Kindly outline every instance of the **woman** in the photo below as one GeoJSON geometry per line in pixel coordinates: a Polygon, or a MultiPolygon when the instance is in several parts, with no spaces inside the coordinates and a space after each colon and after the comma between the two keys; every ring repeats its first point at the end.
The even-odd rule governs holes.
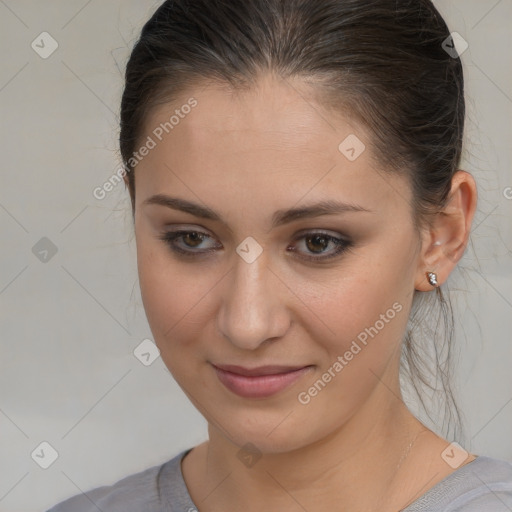
{"type": "Polygon", "coordinates": [[[418,382],[408,322],[423,295],[433,292],[443,301],[441,289],[465,251],[477,202],[475,180],[459,168],[464,124],[463,70],[454,39],[430,0],[192,0],[165,1],[144,27],[128,64],[121,113],[120,145],[132,202],[141,290],[147,317],[163,360],[189,398],[208,421],[209,441],[177,455],[165,464],[63,502],[51,511],[273,511],[494,511],[512,509],[512,464],[472,454],[427,428],[405,406],[400,389],[400,361],[418,382]]]}

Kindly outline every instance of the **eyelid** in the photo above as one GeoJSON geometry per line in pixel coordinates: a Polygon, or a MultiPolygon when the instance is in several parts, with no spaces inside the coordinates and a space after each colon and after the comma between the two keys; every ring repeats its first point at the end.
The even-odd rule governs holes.
{"type": "Polygon", "coordinates": [[[344,240],[346,236],[336,231],[328,229],[316,228],[306,228],[295,233],[294,239],[302,237],[306,235],[317,235],[315,234],[330,236],[333,238],[336,238],[344,240]]]}
{"type": "Polygon", "coordinates": [[[215,238],[211,233],[209,229],[199,224],[186,224],[188,223],[176,224],[167,223],[163,225],[162,229],[165,233],[167,229],[169,233],[170,232],[180,231],[193,232],[197,232],[206,234],[210,237],[215,238]]]}

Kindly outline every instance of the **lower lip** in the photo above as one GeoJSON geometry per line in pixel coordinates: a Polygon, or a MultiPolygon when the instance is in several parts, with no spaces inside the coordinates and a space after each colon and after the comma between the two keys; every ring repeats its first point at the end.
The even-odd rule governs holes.
{"type": "Polygon", "coordinates": [[[269,397],[281,391],[290,386],[311,370],[310,366],[286,373],[272,375],[256,376],[245,376],[233,373],[214,367],[217,375],[222,384],[230,391],[244,398],[264,398],[269,397]]]}

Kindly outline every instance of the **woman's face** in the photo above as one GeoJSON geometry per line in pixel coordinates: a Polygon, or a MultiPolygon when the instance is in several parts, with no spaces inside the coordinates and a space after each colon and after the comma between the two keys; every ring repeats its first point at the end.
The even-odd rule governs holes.
{"type": "Polygon", "coordinates": [[[208,421],[239,446],[251,442],[263,452],[281,452],[303,447],[350,425],[372,425],[397,403],[399,350],[411,305],[414,288],[423,274],[418,262],[420,245],[411,214],[411,191],[405,178],[384,173],[375,163],[367,134],[360,125],[320,107],[305,84],[279,81],[267,76],[252,90],[236,94],[212,85],[191,90],[174,104],[159,107],[147,121],[143,142],[149,149],[136,168],[135,227],[141,292],[148,320],[163,360],[177,381],[208,421]]]}

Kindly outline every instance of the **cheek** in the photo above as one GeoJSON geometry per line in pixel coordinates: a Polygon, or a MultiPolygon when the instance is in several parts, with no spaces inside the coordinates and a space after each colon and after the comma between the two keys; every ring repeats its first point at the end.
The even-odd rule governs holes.
{"type": "Polygon", "coordinates": [[[311,335],[323,349],[323,355],[315,372],[298,390],[296,398],[303,412],[313,423],[322,418],[321,428],[328,430],[345,421],[381,387],[385,397],[388,389],[394,389],[394,378],[399,360],[402,335],[407,322],[408,305],[372,287],[354,295],[349,288],[335,296],[338,300],[327,303],[324,301],[323,317],[336,334],[327,338],[321,335],[319,330],[311,335]]]}
{"type": "Polygon", "coordinates": [[[147,240],[142,236],[137,242],[138,271],[142,298],[147,318],[156,342],[162,352],[162,356],[175,345],[183,345],[187,343],[187,339],[194,339],[199,331],[202,318],[205,314],[205,308],[208,304],[208,292],[212,290],[214,283],[210,283],[207,273],[193,271],[185,264],[176,262],[167,249],[147,240]]]}
{"type": "MultiPolygon", "coordinates": [[[[301,299],[315,315],[315,322],[310,323],[309,337],[322,347],[324,355],[315,378],[328,371],[325,380],[338,382],[343,393],[350,388],[351,398],[358,393],[366,394],[383,372],[386,366],[398,353],[406,326],[412,300],[413,273],[410,256],[403,256],[408,252],[400,250],[401,257],[392,246],[383,244],[368,257],[346,265],[342,271],[333,271],[333,279],[316,287],[315,293],[308,293],[308,286],[311,291],[311,279],[306,276],[299,285],[301,299]],[[385,269],[381,261],[387,262],[385,269]]],[[[341,389],[335,384],[328,384],[334,388],[341,389]]]]}
{"type": "Polygon", "coordinates": [[[360,288],[354,279],[351,287],[345,287],[342,291],[332,292],[330,300],[323,299],[313,307],[322,321],[322,327],[309,334],[324,348],[327,357],[322,362],[329,369],[341,355],[344,375],[353,373],[345,370],[349,368],[374,368],[377,373],[387,362],[400,344],[407,321],[407,315],[410,305],[405,294],[389,293],[387,289],[370,287],[360,288]]]}
{"type": "Polygon", "coordinates": [[[364,332],[378,322],[377,326],[384,337],[390,336],[393,340],[402,333],[407,320],[404,313],[412,300],[411,289],[414,273],[408,269],[412,266],[406,257],[399,259],[392,249],[382,244],[377,249],[367,250],[364,257],[347,260],[347,264],[326,273],[324,278],[319,272],[316,277],[306,273],[297,280],[297,276],[289,276],[290,282],[294,282],[295,291],[308,311],[312,312],[316,321],[310,323],[311,328],[316,325],[314,339],[320,340],[332,352],[339,353],[349,349],[352,340],[362,333],[361,338],[364,342],[364,332]],[[403,310],[401,314],[397,314],[397,309],[403,310]],[[383,266],[382,261],[388,262],[383,266]]]}

